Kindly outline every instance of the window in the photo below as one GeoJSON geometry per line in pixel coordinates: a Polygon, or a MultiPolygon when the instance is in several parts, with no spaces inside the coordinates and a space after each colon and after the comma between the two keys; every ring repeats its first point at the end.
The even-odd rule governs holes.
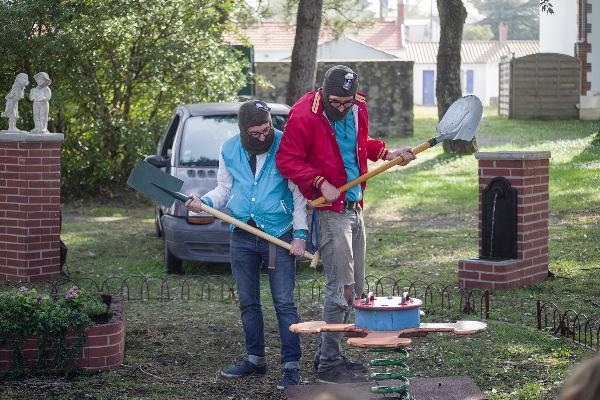
{"type": "Polygon", "coordinates": [[[474,71],[471,69],[465,71],[465,83],[464,87],[466,95],[467,94],[472,94],[474,91],[474,71]]]}
{"type": "MultiPolygon", "coordinates": [[[[239,128],[236,115],[223,115],[221,116],[203,116],[191,117],[186,120],[183,129],[181,142],[179,152],[180,155],[179,166],[184,167],[218,167],[219,153],[222,145],[225,141],[239,133],[239,128]]],[[[276,129],[282,130],[287,119],[286,115],[272,115],[273,124],[276,129]]]]}
{"type": "Polygon", "coordinates": [[[180,148],[180,166],[186,167],[197,166],[218,166],[219,152],[222,144],[228,139],[239,133],[239,130],[236,116],[231,115],[227,116],[191,117],[185,121],[180,148]]]}

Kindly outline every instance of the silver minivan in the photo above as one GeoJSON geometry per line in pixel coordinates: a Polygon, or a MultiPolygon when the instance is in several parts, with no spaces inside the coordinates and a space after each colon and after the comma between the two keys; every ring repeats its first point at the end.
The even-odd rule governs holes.
{"type": "MultiPolygon", "coordinates": [[[[201,196],[215,187],[220,147],[226,140],[239,133],[237,113],[241,103],[200,103],[177,106],[166,131],[158,142],[157,154],[146,157],[146,161],[184,182],[180,192],[201,196]]],[[[205,213],[194,213],[187,210],[182,202],[176,201],[172,207],[168,208],[156,204],[155,213],[155,228],[157,236],[164,238],[164,270],[168,273],[182,273],[182,260],[212,263],[229,263],[229,249],[230,225],[205,213]]],[[[281,130],[288,118],[289,106],[282,104],[270,104],[274,128],[281,130]]],[[[228,212],[225,208],[219,211],[228,212]]]]}

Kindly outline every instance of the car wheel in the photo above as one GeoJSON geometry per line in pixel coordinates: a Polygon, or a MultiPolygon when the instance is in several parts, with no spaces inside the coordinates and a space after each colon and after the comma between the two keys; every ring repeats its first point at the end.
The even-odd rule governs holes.
{"type": "Polygon", "coordinates": [[[173,255],[168,248],[167,242],[165,239],[164,248],[164,269],[165,273],[170,274],[178,274],[182,273],[182,260],[173,255]]]}
{"type": "Polygon", "coordinates": [[[160,217],[161,219],[161,214],[160,210],[156,210],[155,215],[155,233],[158,238],[163,237],[162,228],[160,217]]]}

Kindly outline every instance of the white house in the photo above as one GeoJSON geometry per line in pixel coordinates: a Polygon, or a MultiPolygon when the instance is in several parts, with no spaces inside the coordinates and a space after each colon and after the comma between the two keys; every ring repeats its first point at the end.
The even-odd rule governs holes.
{"type": "MultiPolygon", "coordinates": [[[[405,20],[405,0],[398,0],[392,21],[384,18],[374,22],[371,26],[345,32],[343,37],[336,39],[334,33],[325,29],[321,29],[317,60],[385,60],[395,58],[414,61],[413,82],[414,104],[435,105],[436,60],[439,34],[439,26],[433,22],[434,18],[422,20],[405,20]],[[428,36],[432,36],[434,41],[421,41],[428,36]]],[[[498,97],[499,83],[499,64],[502,57],[510,55],[518,57],[535,53],[539,51],[538,41],[527,41],[507,40],[507,28],[504,24],[500,30],[500,41],[463,41],[461,53],[462,63],[462,81],[463,93],[477,95],[485,105],[493,105],[498,97]]],[[[263,21],[244,30],[254,48],[254,58],[256,62],[290,60],[295,38],[295,27],[281,22],[263,21]]]]}
{"type": "MultiPolygon", "coordinates": [[[[462,41],[461,52],[461,82],[463,94],[473,94],[479,97],[486,106],[495,105],[498,98],[499,86],[499,64],[503,56],[511,55],[517,57],[536,53],[540,50],[537,41],[504,40],[497,41],[462,41]]],[[[414,104],[427,105],[436,105],[435,90],[438,42],[406,42],[406,59],[414,60],[413,77],[413,98],[414,104]]]]}
{"type": "Polygon", "coordinates": [[[404,23],[406,41],[439,41],[440,27],[436,20],[431,18],[427,19],[406,19],[404,23]]]}
{"type": "MultiPolygon", "coordinates": [[[[404,19],[403,8],[399,7],[396,20],[377,20],[372,25],[356,30],[350,29],[345,32],[343,37],[336,39],[334,32],[325,28],[321,28],[319,40],[319,53],[323,59],[330,59],[334,58],[333,54],[340,54],[340,59],[387,59],[402,56],[404,49],[404,32],[403,23],[404,19]]],[[[254,48],[254,60],[258,62],[268,61],[290,60],[295,38],[295,27],[282,22],[274,21],[262,21],[243,30],[254,48]]],[[[228,37],[224,41],[233,44],[241,44],[236,38],[228,37]]]]}
{"type": "Polygon", "coordinates": [[[349,38],[340,38],[324,42],[319,45],[317,51],[317,60],[342,60],[349,59],[350,55],[354,59],[378,60],[393,59],[399,59],[396,55],[387,52],[372,46],[362,43],[357,40],[349,38]]]}
{"type": "Polygon", "coordinates": [[[540,52],[554,52],[576,57],[581,61],[582,70],[581,95],[600,95],[600,2],[596,0],[552,0],[554,14],[540,13],[540,52]]]}

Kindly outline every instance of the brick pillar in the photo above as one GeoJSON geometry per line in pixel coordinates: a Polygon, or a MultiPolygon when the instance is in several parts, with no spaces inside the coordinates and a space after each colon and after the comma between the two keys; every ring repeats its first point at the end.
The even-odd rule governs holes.
{"type": "Polygon", "coordinates": [[[0,279],[26,282],[38,280],[51,280],[57,277],[60,272],[60,162],[61,146],[64,136],[58,133],[38,134],[0,132],[0,279]]]}
{"type": "Polygon", "coordinates": [[[577,42],[575,42],[575,57],[579,59],[581,63],[581,84],[580,91],[581,95],[590,95],[591,86],[590,75],[592,72],[592,65],[591,61],[592,43],[592,6],[591,1],[578,1],[577,10],[578,38],[577,42]]]}
{"type": "Polygon", "coordinates": [[[550,152],[479,152],[474,155],[479,161],[479,257],[459,260],[458,278],[461,287],[497,288],[518,287],[542,281],[548,278],[548,232],[549,164],[550,152]],[[486,260],[482,255],[482,193],[492,179],[500,176],[506,178],[517,192],[517,258],[506,260],[486,260]]]}

